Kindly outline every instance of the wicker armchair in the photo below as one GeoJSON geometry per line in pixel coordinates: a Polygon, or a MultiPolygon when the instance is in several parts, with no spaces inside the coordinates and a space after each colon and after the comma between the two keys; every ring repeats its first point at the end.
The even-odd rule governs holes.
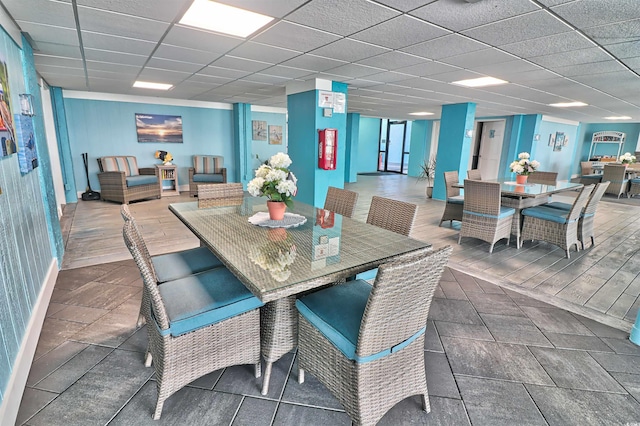
{"type": "Polygon", "coordinates": [[[558,173],[557,172],[535,171],[528,176],[527,182],[529,183],[536,184],[551,185],[555,186],[556,185],[558,173]]]}
{"type": "Polygon", "coordinates": [[[482,180],[481,171],[478,169],[472,169],[467,171],[468,179],[475,180],[482,180]]]}
{"type": "Polygon", "coordinates": [[[402,235],[409,236],[414,222],[417,209],[417,205],[401,201],[375,196],[373,196],[366,222],[373,225],[395,232],[402,235]]]}
{"type": "Polygon", "coordinates": [[[242,204],[244,195],[243,186],[241,183],[224,183],[220,184],[201,184],[197,185],[198,201],[198,207],[203,208],[217,206],[239,205],[242,204]]]}
{"type": "MultiPolygon", "coordinates": [[[[132,235],[135,239],[136,244],[138,248],[146,258],[150,259],[150,269],[156,277],[159,284],[220,267],[224,266],[222,262],[206,247],[200,247],[161,255],[151,256],[136,222],[127,205],[121,205],[121,215],[126,223],[132,223],[132,235]]],[[[142,298],[137,325],[141,326],[148,315],[150,304],[148,293],[143,286],[142,298]]]]}
{"type": "Polygon", "coordinates": [[[515,212],[515,208],[501,207],[501,184],[496,182],[465,180],[464,185],[465,191],[463,217],[458,241],[459,245],[463,237],[471,237],[483,240],[490,244],[489,253],[492,253],[495,243],[501,239],[507,238],[507,245],[509,245],[512,223],[515,212]]]}
{"type": "Polygon", "coordinates": [[[130,156],[110,156],[106,157],[101,157],[97,159],[99,167],[98,179],[100,184],[101,199],[127,204],[132,201],[150,198],[160,198],[161,194],[161,183],[158,173],[158,169],[154,167],[150,168],[138,168],[136,157],[130,156]]]}
{"type": "Polygon", "coordinates": [[[151,267],[150,259],[144,255],[136,243],[132,222],[126,222],[123,229],[124,240],[141,272],[143,283],[150,296],[151,312],[146,318],[151,351],[154,361],[158,397],[153,419],[160,419],[164,401],[193,380],[225,367],[244,364],[254,364],[256,378],[261,376],[259,307],[263,304],[254,295],[224,267],[158,286],[157,279],[151,267]]]}
{"type": "Polygon", "coordinates": [[[568,211],[554,208],[547,205],[542,205],[521,210],[524,217],[522,233],[522,240],[533,240],[544,241],[561,247],[566,253],[567,260],[570,258],[569,249],[575,244],[577,252],[580,249],[578,235],[578,226],[581,213],[588,200],[588,199],[594,188],[593,184],[583,188],[571,207],[568,211]]]}
{"type": "Polygon", "coordinates": [[[444,177],[446,188],[446,198],[447,196],[445,207],[439,226],[445,221],[449,220],[451,226],[453,220],[461,221],[463,208],[464,197],[460,195],[460,189],[452,186],[459,183],[458,171],[451,171],[449,172],[444,172],[444,177]]]}
{"type": "Polygon", "coordinates": [[[224,159],[222,156],[208,155],[193,155],[193,167],[189,168],[189,184],[190,196],[194,197],[198,195],[198,184],[213,183],[227,183],[227,171],[224,165],[224,159]]]}
{"type": "Polygon", "coordinates": [[[431,301],[452,249],[447,247],[434,252],[426,249],[381,266],[373,286],[359,280],[333,286],[300,298],[296,303],[299,312],[298,381],[303,384],[305,371],[313,374],[342,404],[355,425],[375,425],[386,412],[400,401],[412,395],[421,394],[423,411],[430,411],[424,360],[424,332],[431,301]]]}
{"type": "Polygon", "coordinates": [[[603,173],[602,182],[609,181],[610,184],[605,193],[614,195],[620,198],[620,195],[628,193],[629,180],[625,178],[626,174],[626,166],[624,165],[605,164],[603,173]]]}
{"type": "Polygon", "coordinates": [[[323,209],[331,211],[350,218],[353,216],[358,198],[358,193],[348,190],[330,186],[328,189],[323,209]]]}

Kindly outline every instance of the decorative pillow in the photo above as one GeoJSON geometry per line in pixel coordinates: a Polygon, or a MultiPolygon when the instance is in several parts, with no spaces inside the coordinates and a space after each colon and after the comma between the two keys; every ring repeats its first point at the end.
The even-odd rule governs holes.
{"type": "Polygon", "coordinates": [[[114,156],[110,157],[102,157],[101,162],[102,160],[103,171],[107,172],[110,171],[121,171],[125,172],[125,176],[135,176],[139,175],[139,169],[138,169],[136,157],[132,156],[114,156]]]}
{"type": "Polygon", "coordinates": [[[223,156],[210,156],[194,155],[193,157],[195,173],[198,174],[204,173],[206,174],[221,173],[221,169],[224,167],[223,162],[223,156]]]}

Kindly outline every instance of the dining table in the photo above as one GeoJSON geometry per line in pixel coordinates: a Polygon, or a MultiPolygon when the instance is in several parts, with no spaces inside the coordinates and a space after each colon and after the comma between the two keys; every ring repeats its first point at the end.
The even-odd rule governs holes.
{"type": "MultiPolygon", "coordinates": [[[[501,184],[502,206],[514,208],[516,210],[513,219],[511,233],[516,236],[516,247],[520,249],[522,245],[521,236],[521,232],[523,219],[521,211],[526,208],[544,204],[548,202],[551,195],[567,191],[574,191],[583,187],[583,184],[564,181],[556,181],[556,185],[551,185],[532,183],[517,184],[515,180],[506,178],[487,181],[498,182],[501,184]]],[[[458,184],[453,186],[463,189],[464,184],[458,184]]]]}
{"type": "Polygon", "coordinates": [[[288,209],[284,221],[263,220],[267,207],[264,199],[246,196],[229,204],[202,208],[195,202],[170,203],[169,208],[199,239],[202,245],[208,247],[249,290],[265,304],[261,309],[261,352],[266,363],[261,394],[267,395],[272,364],[297,346],[297,314],[295,303],[297,295],[350,279],[357,274],[377,267],[400,255],[428,247],[429,243],[410,238],[375,226],[297,201],[288,209]]]}

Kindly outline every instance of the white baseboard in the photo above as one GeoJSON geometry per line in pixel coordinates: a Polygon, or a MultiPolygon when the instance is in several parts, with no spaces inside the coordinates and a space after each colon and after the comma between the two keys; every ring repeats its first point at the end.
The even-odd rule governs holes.
{"type": "Polygon", "coordinates": [[[45,317],[58,274],[57,259],[52,259],[43,285],[33,310],[29,323],[13,368],[11,376],[3,396],[2,404],[0,406],[0,425],[15,425],[18,412],[37,345],[45,317]]]}

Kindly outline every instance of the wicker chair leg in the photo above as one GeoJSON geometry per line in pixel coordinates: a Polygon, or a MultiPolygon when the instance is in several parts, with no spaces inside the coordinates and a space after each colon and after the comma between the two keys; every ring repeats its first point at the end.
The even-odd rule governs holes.
{"type": "Polygon", "coordinates": [[[489,253],[491,254],[493,250],[495,243],[495,242],[491,244],[490,247],[489,253]]]}
{"type": "Polygon", "coordinates": [[[254,375],[255,373],[255,378],[257,378],[261,377],[261,362],[259,362],[255,364],[255,370],[254,375]]]}
{"type": "Polygon", "coordinates": [[[266,362],[266,363],[263,381],[263,387],[262,385],[261,395],[267,395],[269,388],[269,384],[271,373],[273,362],[266,362]]]}
{"type": "Polygon", "coordinates": [[[158,400],[155,411],[153,417],[154,420],[159,420],[161,416],[162,411],[164,402],[164,400],[160,401],[161,400],[158,400]]]}
{"type": "Polygon", "coordinates": [[[428,395],[424,394],[421,394],[422,406],[423,411],[430,413],[430,406],[429,402],[428,395]]]}
{"type": "Polygon", "coordinates": [[[462,236],[460,235],[459,234],[458,244],[460,245],[461,244],[461,240],[462,236]]]}
{"type": "Polygon", "coordinates": [[[146,321],[145,320],[144,315],[140,312],[137,320],[136,325],[138,328],[144,325],[146,321]]]}
{"type": "Polygon", "coordinates": [[[147,350],[145,358],[145,367],[151,367],[153,359],[152,355],[148,347],[147,350]]]}
{"type": "Polygon", "coordinates": [[[303,384],[305,379],[304,373],[304,369],[300,368],[299,367],[298,374],[298,382],[299,384],[303,384]]]}

